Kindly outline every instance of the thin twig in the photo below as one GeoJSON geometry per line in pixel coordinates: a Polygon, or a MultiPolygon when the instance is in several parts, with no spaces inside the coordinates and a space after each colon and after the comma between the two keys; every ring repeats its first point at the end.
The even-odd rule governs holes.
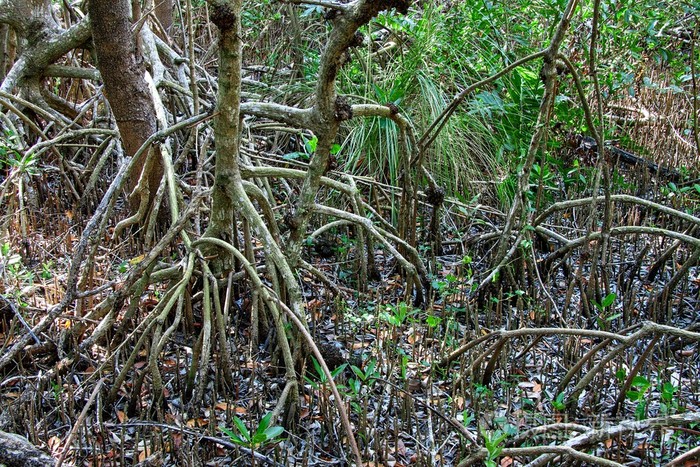
{"type": "Polygon", "coordinates": [[[94,402],[101,388],[105,378],[103,377],[96,384],[89,398],[75,422],[71,431],[67,439],[64,444],[64,448],[56,462],[56,467],[61,467],[73,441],[85,419],[89,410],[94,402]]]}

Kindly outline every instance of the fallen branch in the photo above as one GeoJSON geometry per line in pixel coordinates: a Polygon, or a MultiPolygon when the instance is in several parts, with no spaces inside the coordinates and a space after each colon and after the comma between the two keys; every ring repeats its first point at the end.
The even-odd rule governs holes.
{"type": "Polygon", "coordinates": [[[0,431],[0,464],[10,467],[54,467],[54,459],[43,451],[36,447],[23,437],[16,434],[0,431]]]}

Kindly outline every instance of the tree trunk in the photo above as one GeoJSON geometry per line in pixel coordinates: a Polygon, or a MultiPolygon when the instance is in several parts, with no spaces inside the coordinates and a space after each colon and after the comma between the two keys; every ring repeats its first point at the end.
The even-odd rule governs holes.
{"type": "Polygon", "coordinates": [[[54,20],[50,13],[50,0],[0,0],[0,22],[9,24],[17,33],[21,37],[27,38],[30,46],[45,35],[45,29],[58,29],[59,27],[54,20]]]}
{"type": "MultiPolygon", "coordinates": [[[[211,2],[210,19],[219,28],[219,62],[217,108],[214,124],[216,150],[215,167],[215,181],[212,193],[212,210],[205,236],[215,237],[234,244],[235,226],[235,213],[237,208],[244,200],[236,200],[237,191],[242,191],[241,178],[238,162],[239,154],[240,111],[241,55],[240,22],[237,16],[241,9],[240,1],[221,0],[211,2]]],[[[225,252],[220,252],[220,259],[212,266],[216,273],[232,268],[231,259],[225,252]]]]}
{"type": "Polygon", "coordinates": [[[12,52],[10,45],[10,37],[11,31],[10,27],[6,24],[0,24],[0,82],[3,81],[9,68],[9,66],[12,62],[11,58],[12,52]]]}
{"type": "MultiPolygon", "coordinates": [[[[118,126],[124,147],[128,155],[133,156],[150,135],[157,130],[155,109],[145,77],[146,70],[141,60],[137,58],[133,36],[131,29],[129,0],[92,0],[89,4],[89,13],[94,44],[98,61],[98,68],[103,79],[105,92],[118,126]]],[[[152,205],[163,174],[162,162],[154,153],[152,161],[147,161],[152,151],[145,151],[139,157],[136,166],[139,173],[131,173],[128,185],[131,194],[142,178],[141,189],[148,193],[150,207],[152,205]]],[[[133,211],[137,210],[139,206],[140,196],[131,196],[129,201],[133,211]]]]}
{"type": "MultiPolygon", "coordinates": [[[[8,26],[3,49],[5,70],[0,87],[0,91],[11,93],[17,90],[29,100],[36,96],[40,96],[41,79],[45,69],[69,51],[89,40],[90,31],[86,20],[81,21],[68,29],[62,29],[52,17],[50,3],[43,0],[20,1],[16,0],[0,0],[0,23],[8,26]]],[[[44,106],[43,98],[38,97],[37,105],[44,106]]]]}
{"type": "Polygon", "coordinates": [[[173,7],[173,0],[155,0],[155,9],[154,11],[157,18],[166,33],[169,31],[173,23],[172,15],[173,7]]]}

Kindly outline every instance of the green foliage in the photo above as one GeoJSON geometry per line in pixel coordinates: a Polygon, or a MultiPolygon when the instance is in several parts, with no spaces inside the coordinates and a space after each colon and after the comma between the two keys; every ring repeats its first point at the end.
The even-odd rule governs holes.
{"type": "Polygon", "coordinates": [[[42,268],[40,275],[41,278],[45,280],[49,280],[49,279],[53,278],[53,272],[54,266],[55,266],[53,261],[49,261],[41,264],[41,268],[42,268]]]}
{"type": "Polygon", "coordinates": [[[650,389],[652,385],[647,378],[638,375],[633,378],[631,385],[631,389],[626,394],[627,399],[633,402],[638,402],[635,411],[635,417],[639,420],[646,417],[647,402],[645,398],[646,392],[650,389]]]}
{"type": "Polygon", "coordinates": [[[552,406],[555,410],[562,411],[566,409],[565,398],[565,394],[560,392],[552,402],[552,406]]]}
{"type": "MultiPolygon", "coordinates": [[[[313,376],[313,378],[305,375],[304,380],[308,382],[314,389],[318,389],[328,383],[328,379],[326,374],[318,361],[314,356],[310,356],[314,369],[316,373],[313,376]]],[[[334,379],[339,374],[346,368],[347,364],[343,364],[331,371],[331,375],[334,379]]]]}
{"type": "MultiPolygon", "coordinates": [[[[653,386],[650,380],[643,376],[637,375],[632,380],[630,384],[630,389],[625,394],[626,398],[631,402],[636,403],[635,410],[635,417],[638,419],[644,419],[647,415],[647,410],[648,406],[647,401],[648,394],[653,386]]],[[[660,415],[673,415],[681,410],[677,395],[679,388],[672,383],[667,381],[658,383],[656,388],[660,397],[659,410],[660,415]]],[[[627,379],[627,375],[624,369],[621,369],[616,372],[616,378],[621,385],[627,379]]]]}
{"type": "Polygon", "coordinates": [[[442,296],[443,296],[458,292],[458,288],[456,287],[458,278],[452,274],[447,274],[444,280],[434,279],[431,283],[432,287],[442,296]]]}
{"type": "Polygon", "coordinates": [[[0,171],[7,168],[20,174],[35,175],[39,173],[38,166],[38,158],[35,153],[27,152],[22,151],[20,147],[19,138],[10,131],[5,130],[3,135],[0,139],[0,171]]]}
{"type": "Polygon", "coordinates": [[[355,377],[348,379],[347,386],[352,406],[357,413],[362,413],[367,411],[358,403],[358,397],[363,396],[365,404],[368,402],[369,392],[367,389],[371,387],[377,378],[381,377],[380,368],[378,367],[376,359],[371,359],[365,365],[364,370],[358,366],[352,365],[350,367],[355,377]]]}
{"type": "Polygon", "coordinates": [[[508,434],[500,430],[490,433],[484,430],[481,433],[484,440],[484,444],[488,454],[485,463],[488,467],[497,467],[498,465],[495,461],[502,451],[503,449],[503,443],[508,436],[508,434]]]}
{"type": "Polygon", "coordinates": [[[121,262],[118,264],[117,269],[118,272],[123,274],[127,272],[129,269],[129,262],[125,260],[121,262]]]}
{"type": "MultiPolygon", "coordinates": [[[[297,151],[285,154],[282,159],[288,160],[292,160],[301,159],[307,162],[316,151],[318,143],[318,137],[314,135],[310,138],[302,134],[302,138],[304,142],[304,151],[302,152],[297,151]]],[[[332,144],[330,152],[332,155],[336,155],[341,151],[341,146],[337,144],[332,144]]]]}
{"type": "Polygon", "coordinates": [[[239,417],[235,416],[233,418],[234,425],[236,430],[235,431],[225,427],[218,428],[229,437],[232,442],[239,445],[253,450],[270,443],[283,434],[284,430],[281,426],[270,426],[272,419],[272,412],[268,412],[259,422],[257,428],[253,433],[250,432],[243,421],[239,417]]]}
{"type": "Polygon", "coordinates": [[[401,326],[411,316],[418,312],[405,303],[402,302],[397,305],[386,305],[386,311],[381,312],[379,315],[380,318],[393,326],[401,326]]]}
{"type": "Polygon", "coordinates": [[[461,416],[461,420],[464,427],[467,428],[473,423],[476,421],[476,417],[473,413],[469,413],[466,409],[462,411],[461,416]]]}
{"type": "Polygon", "coordinates": [[[433,315],[428,315],[426,318],[426,324],[431,328],[436,328],[440,324],[442,320],[440,317],[433,315]]]}
{"type": "Polygon", "coordinates": [[[309,138],[302,134],[302,138],[304,141],[304,152],[294,152],[288,153],[283,156],[283,159],[288,160],[293,160],[300,159],[306,161],[308,161],[313,154],[315,153],[318,141],[318,138],[315,136],[309,138]]]}
{"type": "Polygon", "coordinates": [[[592,302],[599,312],[603,312],[609,307],[613,304],[616,298],[616,294],[614,293],[610,293],[599,303],[594,300],[592,302]]]}
{"type": "MultiPolygon", "coordinates": [[[[33,272],[27,269],[23,263],[21,255],[14,252],[9,242],[4,242],[0,247],[0,280],[2,280],[7,284],[13,283],[18,293],[20,288],[25,285],[32,283],[35,277],[33,272]]],[[[15,297],[19,300],[19,296],[15,297]]]]}
{"type": "Polygon", "coordinates": [[[2,260],[3,269],[12,270],[20,267],[22,262],[21,261],[21,256],[17,254],[13,254],[12,251],[11,246],[9,242],[4,242],[0,247],[0,257],[2,260]]]}
{"type": "Polygon", "coordinates": [[[661,415],[672,415],[679,412],[680,408],[679,402],[676,395],[679,390],[679,388],[670,382],[665,382],[658,385],[661,396],[660,411],[661,415]]]}
{"type": "Polygon", "coordinates": [[[51,387],[51,391],[55,400],[60,402],[63,393],[64,391],[63,387],[59,382],[55,381],[50,381],[51,387]]]}
{"type": "Polygon", "coordinates": [[[367,362],[364,370],[354,365],[351,365],[351,369],[359,381],[367,385],[380,376],[380,372],[377,363],[377,359],[372,359],[367,362]]]}
{"type": "Polygon", "coordinates": [[[598,312],[597,321],[599,328],[604,330],[609,327],[609,323],[622,316],[622,313],[610,314],[610,310],[617,297],[616,293],[610,293],[602,299],[600,303],[594,300],[590,300],[598,312]]]}
{"type": "MultiPolygon", "coordinates": [[[[411,12],[407,17],[390,13],[382,14],[368,31],[368,48],[357,51],[358,59],[350,63],[341,76],[342,93],[355,95],[369,102],[397,105],[402,113],[412,121],[418,131],[425,128],[442,112],[457,90],[454,84],[467,82],[475,73],[470,67],[470,56],[463,51],[470,51],[469,36],[452,36],[450,32],[457,23],[449,10],[444,10],[438,5],[426,5],[423,10],[411,12]]],[[[482,172],[480,166],[491,164],[491,132],[476,115],[463,113],[453,116],[426,156],[430,169],[451,193],[457,193],[465,188],[467,182],[482,172]]],[[[370,118],[353,122],[343,143],[345,168],[358,173],[369,174],[385,182],[397,184],[401,161],[398,128],[389,120],[370,118]]]]}

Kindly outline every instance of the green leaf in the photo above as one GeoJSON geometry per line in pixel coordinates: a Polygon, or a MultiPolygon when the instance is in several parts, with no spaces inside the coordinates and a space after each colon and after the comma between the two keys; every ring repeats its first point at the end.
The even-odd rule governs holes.
{"type": "Polygon", "coordinates": [[[643,376],[638,375],[633,378],[631,385],[635,387],[639,388],[644,392],[651,387],[651,384],[647,378],[643,376]]]}
{"type": "Polygon", "coordinates": [[[299,15],[303,18],[322,15],[324,11],[322,7],[320,6],[313,5],[308,7],[299,15]]]}
{"type": "Polygon", "coordinates": [[[426,317],[426,323],[430,328],[434,328],[438,326],[441,321],[441,318],[433,315],[430,315],[426,317]]]}
{"type": "Polygon", "coordinates": [[[601,304],[602,307],[605,308],[610,307],[608,306],[612,305],[616,298],[616,294],[614,293],[609,293],[603,300],[601,304]]]}
{"type": "Polygon", "coordinates": [[[330,373],[334,380],[336,376],[342,372],[346,368],[348,364],[346,362],[335,369],[330,373]]]}
{"type": "Polygon", "coordinates": [[[244,423],[239,417],[235,416],[234,415],[233,421],[237,428],[239,432],[246,441],[250,442],[251,438],[250,432],[248,430],[244,423]]]}
{"type": "Polygon", "coordinates": [[[244,446],[248,444],[247,441],[244,440],[239,436],[231,430],[225,427],[219,427],[220,432],[221,431],[229,437],[231,441],[235,443],[235,444],[242,445],[244,446]]]}
{"type": "Polygon", "coordinates": [[[475,415],[472,413],[467,413],[469,412],[465,409],[462,413],[463,418],[462,422],[464,427],[468,427],[471,423],[475,421],[475,415]]]}
{"type": "Polygon", "coordinates": [[[308,154],[312,154],[316,152],[318,141],[318,136],[314,136],[310,139],[306,139],[305,143],[305,147],[307,151],[308,154]]]}
{"type": "Polygon", "coordinates": [[[627,375],[626,371],[624,368],[620,368],[615,374],[615,375],[619,383],[621,383],[626,379],[626,375],[627,375]]]}
{"type": "Polygon", "coordinates": [[[267,429],[265,432],[266,435],[268,440],[271,440],[278,437],[284,432],[284,428],[280,426],[275,426],[267,429]]]}
{"type": "Polygon", "coordinates": [[[647,417],[646,416],[646,402],[643,400],[638,403],[638,404],[635,410],[635,416],[637,420],[642,420],[647,417]]]}
{"type": "Polygon", "coordinates": [[[538,82],[539,78],[538,74],[531,70],[522,67],[518,67],[517,69],[516,67],[516,71],[523,79],[523,80],[531,82],[538,82]]]}
{"type": "Polygon", "coordinates": [[[360,381],[364,381],[366,378],[365,373],[358,367],[354,365],[351,365],[351,370],[353,371],[360,381]]]}
{"type": "Polygon", "coordinates": [[[365,372],[367,378],[371,377],[370,376],[374,375],[377,362],[377,359],[373,359],[368,362],[365,372]]]}
{"type": "Polygon", "coordinates": [[[252,438],[250,442],[251,446],[252,446],[256,447],[265,443],[268,439],[266,434],[264,433],[256,433],[252,438]]]}
{"type": "Polygon", "coordinates": [[[326,375],[317,359],[313,356],[311,356],[312,363],[318,376],[321,383],[323,383],[327,382],[327,378],[326,375]]]}
{"type": "Polygon", "coordinates": [[[662,390],[661,396],[664,401],[668,402],[672,401],[674,395],[678,388],[673,385],[672,383],[668,382],[667,382],[662,385],[661,391],[662,390]]]}
{"type": "Polygon", "coordinates": [[[306,375],[302,378],[314,389],[319,389],[320,385],[318,383],[307,376],[306,375]]]}
{"type": "Polygon", "coordinates": [[[564,404],[565,394],[563,393],[559,393],[554,401],[552,401],[552,406],[557,410],[564,410],[566,407],[565,402],[564,404]]]}
{"type": "Polygon", "coordinates": [[[264,433],[267,428],[269,427],[272,415],[272,412],[268,412],[260,421],[257,428],[256,433],[256,435],[264,433]]]}

